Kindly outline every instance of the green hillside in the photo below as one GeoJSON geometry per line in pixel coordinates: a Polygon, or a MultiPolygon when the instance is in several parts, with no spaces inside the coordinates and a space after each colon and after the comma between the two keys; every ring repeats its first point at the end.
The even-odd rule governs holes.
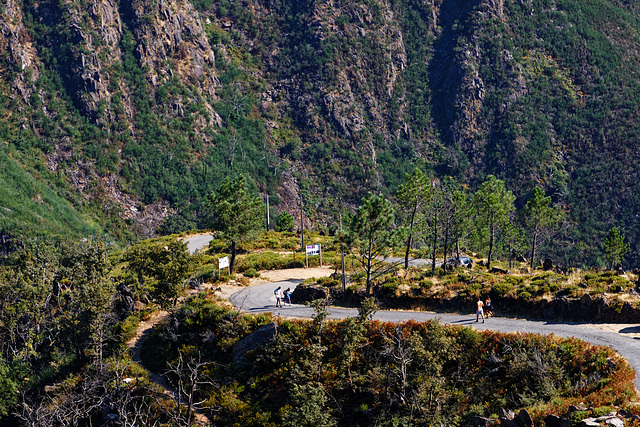
{"type": "Polygon", "coordinates": [[[13,234],[17,229],[23,238],[28,239],[32,237],[45,235],[72,238],[84,237],[93,234],[99,234],[101,230],[97,224],[78,212],[70,203],[54,190],[36,179],[33,175],[15,162],[7,153],[6,148],[0,151],[0,168],[3,172],[0,176],[0,222],[3,233],[13,234]]]}
{"type": "MultiPolygon", "coordinates": [[[[310,228],[334,228],[339,213],[350,211],[369,190],[390,196],[417,165],[436,177],[473,192],[491,173],[506,182],[521,209],[535,186],[541,187],[568,216],[545,254],[566,265],[595,264],[602,262],[600,243],[610,228],[618,226],[632,245],[624,265],[637,266],[640,235],[636,137],[639,133],[639,11],[637,4],[615,0],[496,0],[428,1],[402,0],[310,1],[161,1],[139,0],[87,7],[82,1],[24,0],[0,8],[0,136],[32,168],[55,169],[66,200],[89,200],[101,226],[117,238],[175,232],[206,226],[203,200],[228,175],[244,174],[264,199],[269,194],[275,212],[294,212],[302,195],[310,228]]],[[[19,215],[14,233],[40,226],[37,218],[19,215]]],[[[23,193],[19,199],[31,200],[34,194],[23,193]]]]}

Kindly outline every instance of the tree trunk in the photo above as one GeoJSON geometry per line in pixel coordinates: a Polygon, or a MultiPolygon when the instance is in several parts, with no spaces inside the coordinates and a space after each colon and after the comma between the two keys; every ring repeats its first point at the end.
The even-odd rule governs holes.
{"type": "Polygon", "coordinates": [[[409,256],[412,240],[413,232],[415,217],[417,210],[417,206],[416,204],[412,213],[410,225],[410,230],[409,235],[407,240],[407,244],[405,256],[405,269],[408,269],[409,256]]]}
{"type": "Polygon", "coordinates": [[[433,236],[432,243],[432,273],[435,272],[436,264],[436,259],[437,239],[437,228],[434,224],[433,236]]]}
{"type": "Polygon", "coordinates": [[[446,262],[448,254],[449,246],[449,233],[450,229],[448,225],[447,225],[444,231],[445,231],[444,238],[445,236],[444,245],[444,250],[443,261],[445,268],[446,266],[446,262]]]}
{"type": "Polygon", "coordinates": [[[534,230],[533,237],[532,245],[531,262],[530,264],[532,272],[534,270],[535,260],[535,255],[537,240],[537,234],[534,230]]]}
{"type": "Polygon", "coordinates": [[[366,296],[370,296],[371,284],[371,274],[372,266],[371,268],[372,258],[372,249],[373,241],[372,243],[372,238],[370,235],[369,239],[369,243],[367,255],[367,261],[366,272],[367,276],[366,281],[366,296]]]}
{"type": "Polygon", "coordinates": [[[236,253],[237,253],[236,249],[236,245],[235,241],[231,241],[231,251],[230,270],[230,274],[233,274],[235,270],[234,271],[235,265],[236,253]]]}
{"type": "Polygon", "coordinates": [[[491,267],[490,267],[492,255],[494,240],[494,231],[492,228],[490,231],[490,236],[489,249],[487,265],[487,269],[490,270],[491,267]]]}
{"type": "Polygon", "coordinates": [[[412,234],[410,233],[408,237],[406,250],[404,263],[405,269],[408,269],[409,257],[411,244],[412,242],[412,234]]]}

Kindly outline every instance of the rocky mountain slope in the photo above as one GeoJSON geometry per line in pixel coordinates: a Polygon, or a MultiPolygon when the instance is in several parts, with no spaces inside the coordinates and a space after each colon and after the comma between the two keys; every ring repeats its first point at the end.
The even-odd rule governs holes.
{"type": "MultiPolygon", "coordinates": [[[[490,173],[504,179],[523,205],[534,186],[540,186],[569,213],[567,224],[554,242],[566,263],[593,261],[600,255],[597,243],[611,226],[620,226],[633,244],[640,235],[636,137],[638,129],[638,6],[618,0],[461,0],[305,0],[294,2],[274,0],[221,1],[203,0],[7,0],[0,7],[0,133],[4,151],[19,165],[74,206],[79,218],[92,218],[114,236],[146,235],[203,226],[204,199],[227,174],[246,173],[263,196],[269,195],[277,210],[294,213],[302,196],[309,226],[331,226],[340,212],[347,211],[368,191],[390,193],[416,165],[473,190],[490,173]]],[[[5,214],[7,229],[19,222],[5,214]]],[[[21,194],[31,204],[34,195],[21,194]]]]}

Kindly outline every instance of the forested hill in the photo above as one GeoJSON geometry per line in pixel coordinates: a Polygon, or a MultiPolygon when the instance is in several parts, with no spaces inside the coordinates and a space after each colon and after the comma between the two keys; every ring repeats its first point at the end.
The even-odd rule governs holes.
{"type": "Polygon", "coordinates": [[[245,173],[263,196],[270,195],[278,210],[293,212],[302,194],[310,227],[328,226],[337,212],[350,210],[368,190],[391,194],[416,165],[473,190],[491,173],[504,180],[522,206],[537,185],[568,213],[568,222],[553,242],[567,262],[593,261],[599,254],[598,243],[610,227],[619,226],[635,249],[640,240],[638,160],[636,138],[640,134],[639,47],[639,5],[624,0],[234,0],[4,0],[0,6],[0,137],[3,152],[25,172],[7,177],[9,168],[0,168],[0,186],[16,189],[16,197],[2,198],[2,227],[13,233],[49,225],[19,214],[42,204],[62,205],[77,226],[59,229],[86,230],[95,222],[116,238],[182,230],[202,226],[202,200],[229,174],[245,173]],[[43,183],[57,194],[43,198],[43,183]],[[29,186],[15,182],[20,175],[29,186]]]}

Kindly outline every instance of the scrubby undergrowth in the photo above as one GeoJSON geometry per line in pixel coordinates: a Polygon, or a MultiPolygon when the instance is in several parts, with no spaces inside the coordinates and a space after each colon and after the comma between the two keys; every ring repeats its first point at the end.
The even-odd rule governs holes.
{"type": "MultiPolygon", "coordinates": [[[[594,407],[625,405],[635,397],[634,374],[628,363],[609,348],[594,346],[578,340],[551,336],[508,334],[442,325],[436,322],[393,324],[367,320],[367,314],[337,322],[326,321],[322,307],[318,307],[314,320],[277,320],[267,315],[255,316],[241,315],[206,297],[192,298],[146,342],[145,353],[148,366],[160,371],[181,361],[197,361],[207,367],[199,371],[193,398],[203,403],[211,418],[219,425],[438,425],[467,425],[473,415],[497,418],[500,408],[513,409],[526,408],[538,422],[548,413],[565,413],[569,405],[581,403],[594,407]],[[233,363],[235,344],[262,326],[277,321],[272,339],[245,353],[245,363],[233,363]]],[[[183,381],[189,380],[185,370],[183,381]]]]}

